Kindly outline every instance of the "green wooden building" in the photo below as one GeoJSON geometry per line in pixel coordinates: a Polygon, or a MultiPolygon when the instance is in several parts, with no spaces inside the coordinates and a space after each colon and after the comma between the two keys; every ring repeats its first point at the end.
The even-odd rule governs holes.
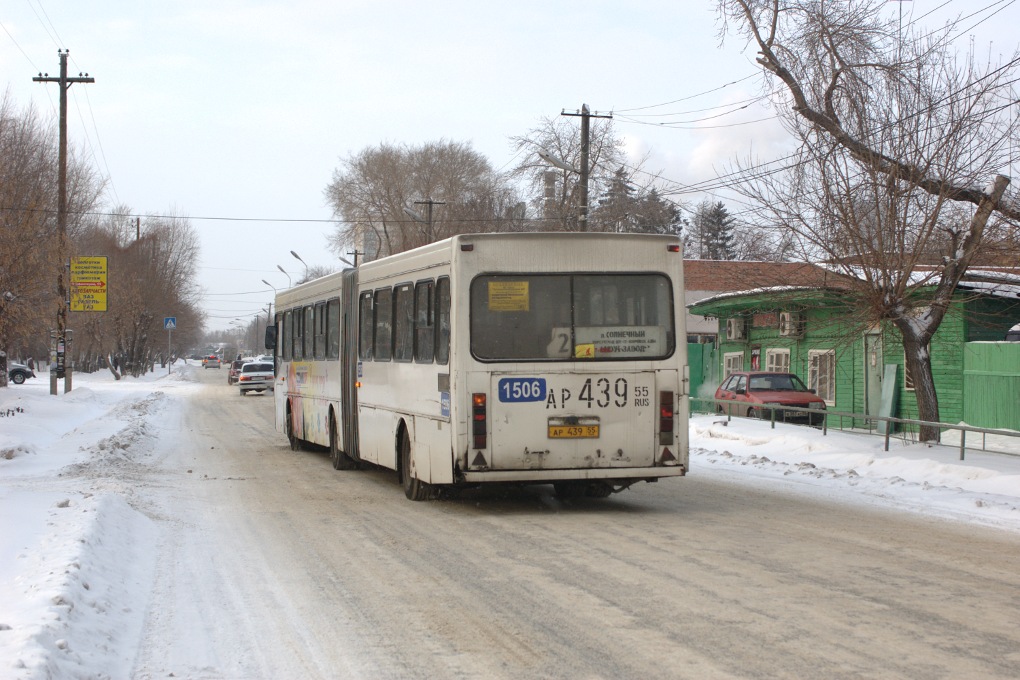
{"type": "MultiPolygon", "coordinates": [[[[898,330],[890,323],[865,327],[854,310],[845,286],[821,287],[780,286],[720,294],[689,305],[690,313],[718,319],[718,373],[721,378],[736,370],[780,370],[797,374],[825,400],[830,411],[912,418],[918,417],[911,376],[905,372],[904,350],[898,330]],[[884,385],[896,408],[891,412],[881,410],[883,385],[893,379],[894,386],[884,385]]],[[[1001,343],[1008,330],[1020,320],[1020,285],[975,290],[962,283],[953,305],[932,340],[930,351],[942,422],[1020,430],[1020,343],[1001,343]],[[1005,399],[1010,407],[992,405],[1005,399]]],[[[699,396],[711,396],[706,388],[699,396]]]]}

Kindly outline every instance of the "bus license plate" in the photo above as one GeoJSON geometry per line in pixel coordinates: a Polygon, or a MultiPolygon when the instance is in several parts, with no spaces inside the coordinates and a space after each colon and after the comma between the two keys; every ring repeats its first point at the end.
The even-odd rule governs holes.
{"type": "Polygon", "coordinates": [[[548,438],[599,438],[599,425],[548,425],[548,438]]]}

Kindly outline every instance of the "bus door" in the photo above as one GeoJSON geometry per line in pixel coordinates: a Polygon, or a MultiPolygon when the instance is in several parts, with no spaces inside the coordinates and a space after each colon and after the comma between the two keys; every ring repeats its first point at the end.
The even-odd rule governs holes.
{"type": "Polygon", "coordinates": [[[648,467],[654,464],[657,443],[655,391],[655,373],[651,371],[617,372],[544,373],[539,370],[533,373],[492,373],[490,389],[491,467],[498,470],[648,467]]]}

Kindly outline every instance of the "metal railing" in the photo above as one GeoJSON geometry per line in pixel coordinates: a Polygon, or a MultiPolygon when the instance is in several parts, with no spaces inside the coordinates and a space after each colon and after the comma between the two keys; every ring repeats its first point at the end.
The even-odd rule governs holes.
{"type": "MultiPolygon", "coordinates": [[[[872,434],[884,435],[884,450],[889,452],[889,445],[895,425],[914,427],[930,426],[945,430],[955,430],[960,432],[959,460],[965,460],[967,433],[981,433],[981,450],[990,453],[1020,457],[1020,453],[987,448],[987,435],[1016,438],[1020,449],[1020,432],[1016,431],[891,417],[780,405],[774,407],[710,398],[689,397],[692,412],[726,415],[728,421],[735,417],[727,407],[736,404],[741,408],[755,409],[762,420],[769,419],[774,430],[778,412],[780,422],[798,425],[807,425],[807,423],[788,421],[785,417],[786,412],[800,412],[806,414],[810,423],[810,416],[822,414],[821,427],[823,435],[827,435],[831,418],[839,418],[838,430],[872,434]],[[865,422],[868,428],[853,427],[854,422],[865,422]],[[845,418],[850,419],[851,428],[843,428],[845,418]],[[696,404],[706,404],[708,407],[696,408],[696,404]],[[885,428],[879,428],[879,423],[885,423],[885,428]],[[876,432],[881,429],[885,432],[876,432]]],[[[917,433],[901,426],[899,440],[908,441],[908,435],[917,433]]]]}

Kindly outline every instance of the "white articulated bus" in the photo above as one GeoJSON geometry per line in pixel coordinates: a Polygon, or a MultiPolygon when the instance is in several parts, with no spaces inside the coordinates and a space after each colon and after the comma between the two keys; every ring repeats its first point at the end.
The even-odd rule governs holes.
{"type": "Polygon", "coordinates": [[[553,484],[558,496],[605,496],[639,482],[684,475],[688,469],[688,381],[681,244],[676,237],[590,233],[464,234],[280,291],[276,298],[276,422],[295,450],[308,443],[329,447],[334,468],[351,469],[364,462],[395,470],[408,498],[423,501],[436,489],[499,482],[553,484]]]}

